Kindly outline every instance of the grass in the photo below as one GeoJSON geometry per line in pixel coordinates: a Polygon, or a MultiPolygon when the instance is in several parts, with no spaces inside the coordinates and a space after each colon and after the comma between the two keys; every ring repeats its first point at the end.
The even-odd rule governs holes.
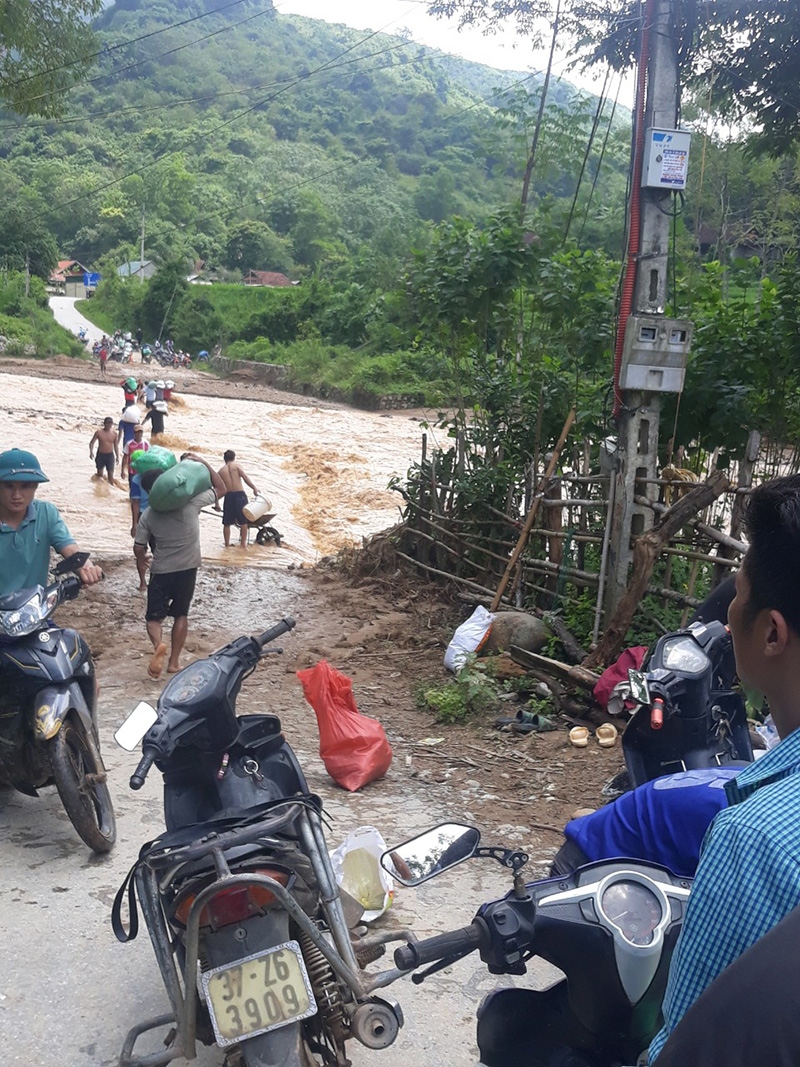
{"type": "Polygon", "coordinates": [[[113,316],[104,311],[93,299],[76,300],[75,309],[96,326],[107,334],[112,334],[117,328],[119,324],[113,322],[113,316]]]}

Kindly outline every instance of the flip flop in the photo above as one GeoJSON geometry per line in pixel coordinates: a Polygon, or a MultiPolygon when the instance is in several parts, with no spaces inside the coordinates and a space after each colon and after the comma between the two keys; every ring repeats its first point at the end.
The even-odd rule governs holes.
{"type": "Polygon", "coordinates": [[[589,731],[587,727],[583,726],[575,726],[570,729],[568,735],[569,743],[574,747],[583,748],[588,746],[589,731]]]}
{"type": "Polygon", "coordinates": [[[153,680],[158,680],[163,671],[167,655],[167,647],[164,643],[160,643],[156,649],[148,665],[148,675],[153,680]]]}
{"type": "Polygon", "coordinates": [[[607,748],[614,747],[618,737],[618,730],[612,723],[603,723],[596,728],[595,735],[598,743],[600,747],[607,748]]]}

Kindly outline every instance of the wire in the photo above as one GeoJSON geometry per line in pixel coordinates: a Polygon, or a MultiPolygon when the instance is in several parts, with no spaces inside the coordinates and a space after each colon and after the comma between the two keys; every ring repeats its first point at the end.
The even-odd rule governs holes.
{"type": "MultiPolygon", "coordinates": [[[[167,50],[154,56],[148,56],[104,74],[99,75],[90,79],[82,79],[73,84],[77,85],[92,85],[110,78],[117,78],[122,74],[143,64],[153,62],[176,53],[188,47],[192,47],[264,15],[274,16],[277,12],[277,7],[270,7],[247,17],[239,22],[231,23],[202,37],[167,50]]],[[[60,94],[62,90],[56,89],[29,98],[29,102],[46,99],[52,96],[60,94]]]]}
{"type": "Polygon", "coordinates": [[[598,127],[601,114],[606,102],[606,91],[610,77],[610,68],[607,68],[601,93],[598,99],[598,103],[581,165],[571,206],[565,229],[562,245],[566,245],[583,179],[598,127]]]}
{"type": "Polygon", "coordinates": [[[54,211],[59,211],[93,195],[119,184],[126,179],[146,171],[165,159],[183,152],[187,146],[196,141],[207,138],[222,129],[240,120],[299,84],[328,68],[336,61],[384,31],[389,26],[403,16],[401,15],[346,48],[336,56],[318,67],[284,86],[275,93],[263,98],[237,115],[195,135],[178,148],[170,150],[153,160],[116,178],[112,179],[68,200],[49,206],[45,211],[37,213],[23,220],[27,224],[48,216],[54,211]]]}
{"type": "Polygon", "coordinates": [[[588,219],[588,215],[604,160],[607,146],[612,128],[624,74],[620,74],[618,79],[617,90],[605,134],[597,166],[594,175],[580,230],[577,239],[579,245],[588,219]]]}
{"type": "Polygon", "coordinates": [[[4,91],[15,88],[31,80],[52,74],[79,64],[85,63],[119,49],[152,38],[170,30],[182,27],[206,17],[211,14],[217,14],[249,0],[232,0],[232,2],[210,11],[206,11],[194,17],[161,28],[147,33],[139,37],[106,46],[99,50],[63,64],[27,75],[13,82],[4,84],[4,91]]]}

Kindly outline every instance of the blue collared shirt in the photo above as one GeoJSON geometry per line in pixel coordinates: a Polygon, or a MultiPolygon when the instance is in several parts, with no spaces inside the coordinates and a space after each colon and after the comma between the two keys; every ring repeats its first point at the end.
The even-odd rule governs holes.
{"type": "Polygon", "coordinates": [[[725,787],[730,806],[717,815],[706,836],[683,928],[672,963],[663,1008],[665,1024],[650,1044],[649,1063],[653,1063],[674,1027],[713,979],[800,903],[800,729],[795,730],[772,750],[744,770],[725,787]]]}
{"type": "Polygon", "coordinates": [[[66,546],[75,542],[55,505],[44,501],[32,501],[21,523],[16,529],[0,521],[0,596],[36,585],[47,586],[51,547],[59,552],[66,546]]]}

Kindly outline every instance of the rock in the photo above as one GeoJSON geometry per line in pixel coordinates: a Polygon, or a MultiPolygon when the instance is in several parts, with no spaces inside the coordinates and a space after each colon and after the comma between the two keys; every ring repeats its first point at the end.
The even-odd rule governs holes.
{"type": "Polygon", "coordinates": [[[551,630],[544,621],[524,612],[509,612],[499,612],[492,624],[489,636],[481,651],[495,652],[507,649],[514,645],[534,653],[540,651],[551,636],[551,630]]]}

